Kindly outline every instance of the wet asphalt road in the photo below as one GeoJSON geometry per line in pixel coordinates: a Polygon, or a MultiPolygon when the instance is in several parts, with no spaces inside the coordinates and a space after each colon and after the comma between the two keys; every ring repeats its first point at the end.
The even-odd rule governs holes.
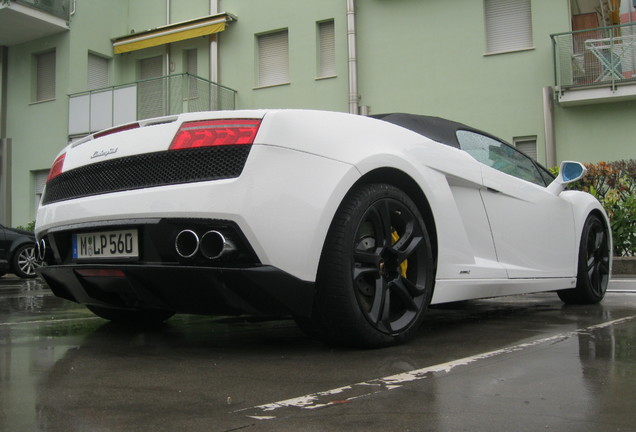
{"type": "Polygon", "coordinates": [[[39,281],[0,277],[0,431],[318,431],[636,431],[636,279],[615,280],[601,305],[566,307],[551,293],[464,302],[431,309],[417,337],[407,345],[378,350],[334,350],[306,338],[290,320],[263,321],[183,315],[174,317],[156,331],[139,331],[110,324],[77,305],[54,297],[39,281]]]}

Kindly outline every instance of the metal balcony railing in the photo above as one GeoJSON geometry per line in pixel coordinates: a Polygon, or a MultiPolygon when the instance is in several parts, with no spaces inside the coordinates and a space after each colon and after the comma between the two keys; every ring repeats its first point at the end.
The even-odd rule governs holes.
{"type": "Polygon", "coordinates": [[[608,86],[614,88],[622,83],[636,82],[636,24],[626,24],[617,26],[597,28],[551,35],[554,51],[555,83],[557,88],[562,89],[608,86]]]}
{"type": "Polygon", "coordinates": [[[69,123],[68,132],[69,136],[83,135],[121,124],[154,117],[179,114],[188,112],[235,109],[235,99],[236,91],[200,77],[185,73],[144,80],[132,83],[73,94],[69,96],[69,123]]]}
{"type": "Polygon", "coordinates": [[[70,0],[0,0],[0,3],[10,3],[12,2],[43,11],[57,17],[67,20],[70,18],[70,0]]]}

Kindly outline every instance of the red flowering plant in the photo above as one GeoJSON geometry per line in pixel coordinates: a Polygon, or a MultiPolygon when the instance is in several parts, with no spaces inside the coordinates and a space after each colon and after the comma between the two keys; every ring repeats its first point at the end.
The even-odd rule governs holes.
{"type": "Polygon", "coordinates": [[[615,256],[636,256],[636,159],[611,162],[600,162],[593,164],[585,164],[588,172],[583,179],[570,185],[570,189],[581,190],[588,192],[595,196],[603,206],[609,216],[613,238],[615,256]]]}

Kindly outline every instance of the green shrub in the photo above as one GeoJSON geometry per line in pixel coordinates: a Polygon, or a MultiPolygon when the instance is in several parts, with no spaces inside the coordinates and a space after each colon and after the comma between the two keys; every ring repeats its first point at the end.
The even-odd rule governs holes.
{"type": "Polygon", "coordinates": [[[569,189],[582,190],[590,193],[598,199],[605,209],[610,219],[611,228],[613,237],[614,255],[619,256],[636,256],[636,160],[613,162],[601,162],[594,164],[585,164],[588,171],[583,179],[571,185],[569,189]]]}
{"type": "Polygon", "coordinates": [[[24,230],[25,231],[34,232],[35,222],[36,221],[33,221],[31,222],[25,226],[17,226],[16,229],[24,230]]]}

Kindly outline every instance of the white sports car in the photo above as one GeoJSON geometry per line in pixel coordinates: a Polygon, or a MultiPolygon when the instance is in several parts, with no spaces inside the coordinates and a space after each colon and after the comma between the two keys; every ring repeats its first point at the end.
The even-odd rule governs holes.
{"type": "Polygon", "coordinates": [[[464,125],[439,118],[405,114],[380,115],[373,118],[340,113],[302,110],[248,110],[195,113],[145,120],[99,132],[68,145],[53,163],[37,217],[36,234],[42,249],[53,251],[40,273],[56,295],[85,305],[96,314],[109,320],[148,324],[160,322],[176,313],[292,315],[305,331],[328,343],[364,346],[382,346],[404,341],[415,333],[429,304],[540,291],[555,291],[565,303],[595,303],[604,298],[611,267],[611,239],[607,217],[599,202],[587,193],[565,190],[565,185],[582,177],[586,169],[576,162],[564,162],[557,179],[533,160],[497,138],[464,125]]]}

